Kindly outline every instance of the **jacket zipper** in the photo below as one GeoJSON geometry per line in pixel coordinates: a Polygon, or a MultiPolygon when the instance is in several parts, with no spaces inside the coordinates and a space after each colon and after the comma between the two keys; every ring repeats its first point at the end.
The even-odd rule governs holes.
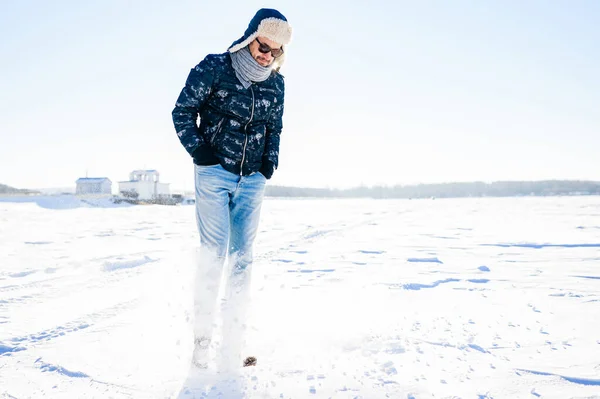
{"type": "Polygon", "coordinates": [[[249,120],[244,127],[245,139],[243,150],[242,159],[240,169],[240,177],[243,173],[243,166],[245,159],[245,155],[248,139],[247,128],[250,122],[252,121],[254,112],[254,101],[255,103],[254,92],[252,86],[250,86],[251,91],[252,95],[252,100],[251,115],[249,120]]]}

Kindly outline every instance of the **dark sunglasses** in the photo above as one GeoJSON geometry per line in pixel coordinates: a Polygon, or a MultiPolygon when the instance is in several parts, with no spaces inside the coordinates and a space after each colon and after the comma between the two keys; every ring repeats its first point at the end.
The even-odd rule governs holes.
{"type": "Polygon", "coordinates": [[[257,41],[259,45],[258,49],[261,53],[265,54],[271,52],[271,54],[273,58],[277,58],[281,56],[284,52],[282,48],[273,49],[269,46],[267,44],[261,43],[256,37],[256,41],[257,41]]]}

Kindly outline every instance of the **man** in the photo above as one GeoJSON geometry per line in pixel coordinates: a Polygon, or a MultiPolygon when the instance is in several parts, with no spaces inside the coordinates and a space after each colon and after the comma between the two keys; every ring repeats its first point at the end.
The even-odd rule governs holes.
{"type": "MultiPolygon", "coordinates": [[[[265,184],[277,168],[284,107],[284,81],[279,71],[284,59],[285,47],[291,40],[291,29],[285,17],[277,10],[261,9],[256,13],[242,37],[233,43],[224,54],[210,54],[191,71],[172,112],[173,122],[181,143],[193,159],[195,170],[196,216],[201,245],[201,260],[197,271],[194,306],[195,320],[194,324],[195,344],[193,363],[199,367],[206,369],[214,322],[213,317],[225,257],[229,258],[223,313],[223,337],[219,368],[234,368],[242,365],[241,345],[252,258],[252,247],[257,231],[265,184]]],[[[247,358],[243,365],[254,365],[257,359],[247,358]]]]}

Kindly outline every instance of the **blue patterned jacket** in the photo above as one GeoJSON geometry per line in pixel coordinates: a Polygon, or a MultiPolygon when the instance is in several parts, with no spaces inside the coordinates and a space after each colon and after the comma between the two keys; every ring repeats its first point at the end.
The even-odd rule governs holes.
{"type": "Polygon", "coordinates": [[[284,107],[284,78],[277,72],[273,72],[266,81],[253,83],[249,89],[244,89],[237,78],[228,53],[209,55],[195,67],[191,71],[172,111],[172,117],[176,131],[181,143],[190,155],[201,146],[210,146],[223,168],[233,173],[245,176],[258,171],[263,161],[267,160],[278,166],[279,147],[284,107]],[[201,119],[197,125],[198,115],[201,119]]]}

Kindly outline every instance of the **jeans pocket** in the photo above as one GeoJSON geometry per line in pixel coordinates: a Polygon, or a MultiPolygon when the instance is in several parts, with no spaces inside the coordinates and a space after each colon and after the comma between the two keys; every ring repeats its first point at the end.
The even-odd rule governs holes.
{"type": "Polygon", "coordinates": [[[215,170],[222,166],[218,163],[214,165],[200,165],[194,164],[196,172],[198,173],[202,173],[204,171],[215,170]]]}

